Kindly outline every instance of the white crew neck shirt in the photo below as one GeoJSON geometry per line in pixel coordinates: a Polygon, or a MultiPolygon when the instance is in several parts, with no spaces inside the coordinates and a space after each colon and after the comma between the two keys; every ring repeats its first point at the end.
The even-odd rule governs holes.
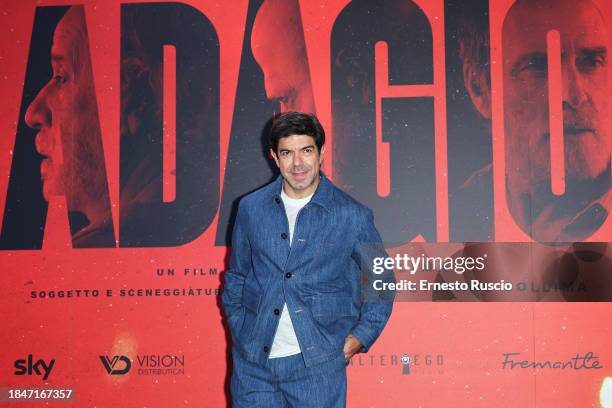
{"type": "MultiPolygon", "coordinates": [[[[283,308],[270,352],[269,358],[285,357],[297,354],[301,352],[286,303],[284,303],[283,308]]],[[[299,199],[292,198],[285,194],[284,189],[281,192],[281,198],[283,202],[288,221],[290,245],[291,245],[297,216],[299,212],[311,199],[313,195],[299,199]]]]}

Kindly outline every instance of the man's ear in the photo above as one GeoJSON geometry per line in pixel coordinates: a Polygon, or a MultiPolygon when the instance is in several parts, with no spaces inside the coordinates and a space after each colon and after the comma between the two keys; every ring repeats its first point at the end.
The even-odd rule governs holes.
{"type": "Polygon", "coordinates": [[[487,119],[491,119],[491,99],[490,86],[485,73],[484,70],[475,68],[474,64],[465,62],[463,64],[463,74],[465,86],[474,106],[483,118],[487,119]]]}
{"type": "Polygon", "coordinates": [[[320,149],[319,156],[319,164],[321,164],[322,163],[325,150],[325,144],[323,144],[320,149]]]}
{"type": "Polygon", "coordinates": [[[280,168],[278,157],[274,150],[270,148],[269,151],[269,152],[271,156],[274,160],[277,166],[280,168]]]}

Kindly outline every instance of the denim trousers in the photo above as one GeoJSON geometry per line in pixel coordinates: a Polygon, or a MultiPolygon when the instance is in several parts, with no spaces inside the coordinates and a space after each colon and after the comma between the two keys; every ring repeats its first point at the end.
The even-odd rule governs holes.
{"type": "Polygon", "coordinates": [[[268,358],[264,366],[249,361],[243,358],[238,351],[232,350],[233,370],[231,380],[231,393],[234,408],[279,407],[297,407],[338,408],[346,406],[346,391],[347,387],[346,364],[342,351],[337,358],[306,368],[302,353],[286,357],[268,358]]]}

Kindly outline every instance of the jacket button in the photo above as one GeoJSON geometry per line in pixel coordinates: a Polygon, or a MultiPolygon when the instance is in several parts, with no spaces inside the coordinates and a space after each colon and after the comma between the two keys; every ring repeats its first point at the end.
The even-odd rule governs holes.
{"type": "Polygon", "coordinates": [[[281,201],[279,197],[275,197],[275,201],[278,205],[281,201]]]}
{"type": "Polygon", "coordinates": [[[281,238],[283,239],[287,239],[288,236],[287,233],[283,232],[282,234],[281,232],[281,238]]]}
{"type": "Polygon", "coordinates": [[[291,272],[287,272],[285,276],[288,280],[290,278],[292,277],[292,273],[291,272]]]}
{"type": "Polygon", "coordinates": [[[264,353],[268,353],[269,349],[267,346],[264,346],[263,349],[264,353]]]}
{"type": "Polygon", "coordinates": [[[273,313],[276,315],[279,315],[280,314],[280,310],[278,309],[274,309],[273,313]]]}

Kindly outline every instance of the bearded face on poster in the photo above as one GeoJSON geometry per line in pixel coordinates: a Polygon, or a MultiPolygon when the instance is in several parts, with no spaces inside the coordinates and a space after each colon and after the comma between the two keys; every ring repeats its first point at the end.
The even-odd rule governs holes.
{"type": "MultiPolygon", "coordinates": [[[[539,1],[516,1],[505,18],[503,28],[503,76],[505,131],[506,187],[508,208],[520,228],[535,240],[544,242],[582,241],[594,234],[606,222],[611,204],[610,152],[612,132],[609,115],[610,101],[609,91],[608,36],[607,24],[599,8],[590,0],[539,1]],[[548,79],[547,34],[551,29],[560,32],[561,64],[561,86],[563,121],[564,182],[565,192],[555,195],[552,191],[550,111],[549,107],[549,85],[554,86],[548,79]]],[[[474,105],[483,118],[491,120],[491,98],[490,79],[485,71],[481,44],[489,37],[468,28],[462,42],[465,84],[474,105]]]]}
{"type": "MultiPolygon", "coordinates": [[[[185,191],[196,190],[205,196],[219,180],[213,158],[218,156],[218,142],[211,142],[208,136],[212,133],[218,138],[214,126],[218,118],[218,97],[214,86],[205,83],[219,71],[207,66],[216,63],[214,46],[207,48],[198,43],[194,46],[205,47],[203,52],[191,52],[186,45],[184,54],[179,54],[178,63],[191,68],[177,76],[178,104],[186,107],[179,112],[186,117],[177,119],[177,150],[181,149],[183,161],[172,172],[174,179],[179,174],[188,174],[178,186],[175,201],[164,202],[162,190],[165,181],[162,173],[163,85],[164,60],[161,52],[164,42],[181,42],[184,38],[168,38],[168,33],[177,31],[175,26],[169,24],[165,30],[152,30],[148,21],[153,17],[163,19],[162,13],[140,13],[137,8],[125,7],[122,12],[120,126],[120,231],[122,246],[151,245],[151,239],[159,246],[200,235],[206,223],[202,209],[187,201],[185,191]],[[159,234],[161,225],[150,222],[153,218],[161,219],[175,217],[176,212],[185,215],[180,222],[167,222],[165,234],[159,234]],[[189,75],[199,69],[205,73],[197,73],[198,82],[189,75]],[[196,222],[189,216],[192,212],[199,215],[196,222]],[[208,164],[203,169],[200,160],[208,164]]],[[[36,150],[44,158],[41,165],[42,191],[45,202],[53,196],[65,196],[70,218],[73,247],[113,247],[117,245],[114,233],[104,153],[84,10],[83,6],[71,6],[55,26],[50,59],[54,74],[29,106],[25,115],[26,124],[37,131],[36,150]]],[[[175,23],[200,17],[188,7],[165,8],[175,15],[175,23]]],[[[210,200],[201,202],[210,208],[215,207],[215,199],[210,200]]],[[[217,38],[208,37],[213,45],[218,45],[217,38]]],[[[208,27],[205,23],[197,27],[205,32],[208,27]]]]}
{"type": "MultiPolygon", "coordinates": [[[[38,131],[36,138],[36,151],[44,157],[40,168],[43,187],[43,197],[48,202],[52,196],[65,196],[71,219],[74,214],[81,214],[87,219],[84,224],[72,228],[73,247],[94,247],[115,246],[103,151],[84,10],[82,6],[73,6],[68,9],[55,28],[51,52],[52,78],[39,92],[28,108],[25,118],[27,125],[38,131]]],[[[124,83],[121,110],[124,125],[120,131],[123,138],[137,139],[140,159],[147,157],[148,132],[151,126],[161,121],[161,66],[141,58],[126,58],[122,63],[122,82],[124,83]]],[[[138,203],[153,201],[161,194],[157,181],[161,176],[149,160],[138,160],[132,155],[129,160],[136,165],[122,174],[128,181],[122,195],[122,216],[124,221],[129,221],[130,208],[138,203]]],[[[140,44],[137,36],[131,31],[132,44],[140,44]]]]}
{"type": "Polygon", "coordinates": [[[41,89],[26,111],[25,120],[28,125],[37,131],[35,142],[37,152],[44,157],[40,169],[42,181],[43,197],[48,202],[52,196],[65,195],[69,213],[81,213],[87,220],[86,225],[72,226],[74,247],[115,246],[98,114],[84,12],[82,6],[74,6],[69,8],[56,27],[50,56],[53,73],[46,85],[41,89]]]}

